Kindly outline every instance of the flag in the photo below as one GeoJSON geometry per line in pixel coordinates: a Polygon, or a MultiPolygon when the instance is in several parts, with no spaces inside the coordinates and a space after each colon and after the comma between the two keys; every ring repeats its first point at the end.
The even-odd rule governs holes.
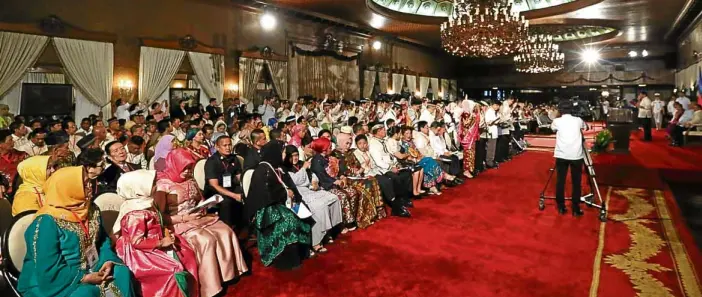
{"type": "Polygon", "coordinates": [[[698,73],[697,88],[697,103],[701,105],[702,105],[702,71],[699,67],[698,69],[698,73]]]}

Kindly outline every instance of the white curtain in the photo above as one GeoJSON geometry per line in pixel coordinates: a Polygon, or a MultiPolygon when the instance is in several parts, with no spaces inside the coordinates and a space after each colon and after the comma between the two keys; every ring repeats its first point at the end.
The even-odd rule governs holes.
{"type": "Polygon", "coordinates": [[[379,80],[380,93],[385,94],[388,92],[388,88],[390,80],[390,76],[389,73],[385,72],[378,72],[379,80]]]}
{"type": "Polygon", "coordinates": [[[404,85],[404,79],[405,75],[401,74],[393,73],[392,76],[392,90],[397,94],[401,93],[402,89],[404,85]]]}
{"type": "Polygon", "coordinates": [[[449,96],[450,94],[449,100],[453,101],[457,99],[458,93],[457,84],[457,80],[450,80],[449,96]]]}
{"type": "Polygon", "coordinates": [[[428,87],[429,89],[430,78],[426,77],[419,77],[419,89],[421,97],[425,97],[427,95],[428,87]]]}
{"type": "Polygon", "coordinates": [[[676,87],[683,89],[691,88],[697,81],[698,77],[698,73],[700,64],[696,63],[685,68],[675,73],[675,79],[676,87]]]}
{"type": "Polygon", "coordinates": [[[439,83],[439,78],[430,78],[430,86],[431,86],[434,98],[439,98],[439,92],[441,92],[441,87],[439,83]]]}
{"type": "Polygon", "coordinates": [[[288,73],[288,63],[284,61],[277,61],[269,60],[265,62],[268,67],[272,79],[273,85],[278,94],[281,99],[285,99],[296,100],[296,98],[288,98],[288,83],[287,79],[288,73]]]}
{"type": "MultiPolygon", "coordinates": [[[[188,52],[191,65],[195,73],[195,78],[201,89],[209,98],[216,98],[218,103],[222,103],[224,95],[224,73],[225,69],[224,62],[224,57],[221,55],[211,54],[192,52],[188,52]]],[[[202,101],[203,106],[207,106],[209,102],[204,103],[202,101]]]]}
{"type": "Polygon", "coordinates": [[[54,38],[54,44],[59,57],[64,67],[66,73],[77,88],[91,101],[102,108],[103,114],[106,117],[112,114],[111,109],[111,101],[113,77],[114,55],[112,43],[107,43],[81,40],[58,38],[54,38]]]}
{"type": "MultiPolygon", "coordinates": [[[[187,88],[196,89],[200,89],[200,96],[198,102],[204,106],[210,105],[209,104],[210,97],[203,90],[201,86],[198,82],[197,75],[193,75],[193,79],[187,81],[187,88]]],[[[168,88],[162,94],[159,98],[161,100],[157,100],[154,102],[159,102],[168,101],[169,99],[169,92],[168,88]]]]}
{"type": "Polygon", "coordinates": [[[76,121],[80,121],[82,119],[87,117],[92,114],[97,114],[101,111],[101,107],[95,104],[90,100],[85,97],[79,90],[74,89],[75,109],[75,117],[76,121]]]}
{"type": "Polygon", "coordinates": [[[242,103],[254,103],[256,87],[260,77],[263,67],[263,60],[257,59],[242,58],[241,57],[239,61],[239,85],[242,103]]]}
{"type": "MultiPolygon", "coordinates": [[[[28,71],[28,68],[32,67],[43,51],[48,41],[48,36],[42,36],[5,32],[0,32],[0,97],[6,93],[21,80],[22,76],[28,71]]],[[[9,105],[11,102],[4,102],[9,105]]]]}
{"type": "Polygon", "coordinates": [[[442,79],[441,82],[441,90],[443,97],[443,99],[448,99],[449,97],[450,88],[450,84],[449,80],[445,79],[442,79]]]}
{"type": "Polygon", "coordinates": [[[410,92],[411,96],[415,96],[415,94],[417,91],[416,85],[417,81],[416,79],[417,77],[413,75],[408,75],[406,76],[408,91],[410,92]]]}
{"type": "Polygon", "coordinates": [[[363,92],[362,97],[366,98],[370,98],[373,92],[374,87],[376,80],[376,71],[372,71],[366,70],[364,71],[363,92]]]}
{"type": "Polygon", "coordinates": [[[182,63],[185,53],[184,51],[149,47],[141,47],[140,52],[139,75],[139,87],[138,92],[140,103],[149,105],[159,99],[160,95],[165,92],[175,76],[182,63]]]}

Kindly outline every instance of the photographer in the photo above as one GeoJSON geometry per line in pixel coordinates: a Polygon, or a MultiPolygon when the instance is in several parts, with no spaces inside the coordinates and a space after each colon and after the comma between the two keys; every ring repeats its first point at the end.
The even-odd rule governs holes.
{"type": "Polygon", "coordinates": [[[570,168],[572,185],[572,212],[573,216],[578,217],[584,214],[580,208],[581,188],[581,179],[583,164],[585,153],[583,145],[583,137],[582,130],[586,128],[586,124],[578,117],[572,116],[573,105],[573,101],[561,101],[558,105],[560,117],[554,119],[551,125],[551,129],[556,132],[556,146],[554,152],[554,156],[556,159],[556,170],[557,176],[556,195],[557,209],[559,214],[565,214],[567,211],[565,204],[565,183],[568,169],[570,168]]]}

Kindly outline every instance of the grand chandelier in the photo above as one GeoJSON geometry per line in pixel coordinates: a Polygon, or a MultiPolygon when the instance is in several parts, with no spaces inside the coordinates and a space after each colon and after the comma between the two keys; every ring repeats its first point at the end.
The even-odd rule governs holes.
{"type": "Polygon", "coordinates": [[[543,34],[529,36],[527,45],[520,49],[519,53],[514,58],[515,65],[517,71],[527,73],[536,73],[555,72],[564,68],[564,54],[559,52],[559,46],[553,42],[553,38],[551,35],[543,34]]]}
{"type": "Polygon", "coordinates": [[[529,22],[513,11],[513,1],[509,0],[506,4],[500,0],[454,0],[452,15],[440,26],[441,33],[442,47],[451,54],[462,57],[485,57],[490,58],[514,53],[526,43],[529,22]]]}

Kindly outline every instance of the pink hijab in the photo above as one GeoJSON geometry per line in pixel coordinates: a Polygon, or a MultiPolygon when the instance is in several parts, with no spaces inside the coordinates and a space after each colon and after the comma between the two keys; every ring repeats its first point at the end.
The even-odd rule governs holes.
{"type": "Polygon", "coordinates": [[[183,148],[179,148],[170,152],[165,159],[165,168],[157,173],[157,179],[166,179],[171,181],[175,183],[182,183],[186,181],[180,174],[187,168],[195,165],[196,161],[193,156],[188,150],[183,148]]]}
{"type": "Polygon", "coordinates": [[[291,133],[291,138],[288,144],[291,145],[299,147],[302,146],[302,139],[298,134],[308,128],[307,127],[307,126],[303,124],[297,124],[292,128],[291,133]]]}

